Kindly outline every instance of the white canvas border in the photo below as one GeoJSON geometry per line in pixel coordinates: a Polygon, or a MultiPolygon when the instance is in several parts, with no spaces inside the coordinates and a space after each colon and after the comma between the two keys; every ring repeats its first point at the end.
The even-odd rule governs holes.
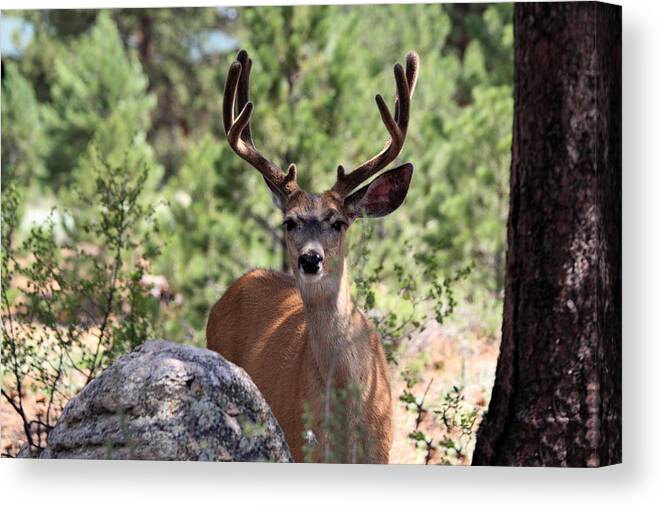
{"type": "MultiPolygon", "coordinates": [[[[0,460],[0,500],[3,505],[176,505],[251,504],[378,505],[413,505],[420,504],[512,506],[521,505],[648,505],[661,497],[658,460],[660,445],[658,428],[661,417],[658,392],[661,368],[657,364],[661,356],[659,316],[661,279],[660,274],[661,160],[659,156],[661,71],[658,64],[661,36],[659,3],[640,0],[622,0],[623,10],[623,237],[624,465],[598,470],[464,468],[408,466],[284,465],[109,462],[0,460]]],[[[0,8],[80,8],[158,6],[251,5],[329,3],[368,3],[363,1],[229,1],[141,0],[137,2],[105,0],[68,1],[4,0],[0,8]]]]}

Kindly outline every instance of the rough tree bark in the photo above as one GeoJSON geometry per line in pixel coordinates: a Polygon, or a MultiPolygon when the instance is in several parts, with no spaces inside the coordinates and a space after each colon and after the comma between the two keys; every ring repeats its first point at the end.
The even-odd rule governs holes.
{"type": "Polygon", "coordinates": [[[621,26],[621,7],[596,3],[516,3],[514,12],[515,106],[511,176],[506,285],[501,349],[489,412],[479,430],[473,465],[571,466],[599,466],[621,462],[621,26]]]}

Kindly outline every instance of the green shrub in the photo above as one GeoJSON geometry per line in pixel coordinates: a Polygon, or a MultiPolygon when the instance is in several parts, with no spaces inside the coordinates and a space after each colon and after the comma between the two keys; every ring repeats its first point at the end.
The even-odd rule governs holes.
{"type": "Polygon", "coordinates": [[[69,234],[60,239],[56,233],[56,214],[43,224],[32,227],[19,245],[14,242],[19,223],[18,212],[20,197],[15,184],[9,184],[2,193],[2,394],[22,419],[26,438],[32,451],[41,448],[64,403],[83,386],[92,380],[121,354],[150,338],[157,337],[159,303],[142,279],[159,252],[152,236],[157,233],[152,206],[141,204],[141,194],[147,174],[147,168],[135,170],[124,165],[112,166],[102,164],[95,167],[95,193],[91,196],[78,193],[82,214],[75,209],[57,210],[69,234]],[[45,397],[44,407],[36,414],[29,413],[23,404],[28,390],[45,397]]]}

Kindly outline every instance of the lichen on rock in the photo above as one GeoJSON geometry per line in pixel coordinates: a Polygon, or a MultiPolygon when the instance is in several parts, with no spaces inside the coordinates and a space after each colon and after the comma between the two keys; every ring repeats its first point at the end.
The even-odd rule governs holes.
{"type": "Polygon", "coordinates": [[[46,449],[40,454],[39,458],[171,460],[291,462],[291,457],[281,429],[259,391],[245,372],[213,351],[162,341],[149,341],[122,357],[69,401],[55,427],[50,432],[46,449]]]}

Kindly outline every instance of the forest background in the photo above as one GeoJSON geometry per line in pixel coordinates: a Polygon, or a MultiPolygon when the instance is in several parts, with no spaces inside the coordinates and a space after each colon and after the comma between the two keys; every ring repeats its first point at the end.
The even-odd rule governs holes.
{"type": "Polygon", "coordinates": [[[223,139],[220,106],[226,70],[240,47],[248,50],[253,60],[252,97],[256,104],[252,133],[261,151],[283,166],[296,162],[302,187],[318,192],[332,185],[338,163],[350,167],[378,152],[386,137],[372,96],[394,97],[392,66],[410,50],[418,51],[423,66],[413,102],[408,138],[400,160],[416,166],[406,204],[385,220],[360,222],[352,227],[351,263],[355,297],[381,330],[392,367],[393,390],[397,404],[392,462],[469,463],[476,426],[488,403],[498,349],[502,308],[512,115],[512,4],[419,5],[16,11],[2,12],[2,309],[3,451],[12,456],[26,440],[25,422],[38,446],[67,400],[122,353],[149,337],[203,346],[207,310],[234,279],[255,266],[286,270],[280,218],[258,173],[237,158],[223,139]]]}

